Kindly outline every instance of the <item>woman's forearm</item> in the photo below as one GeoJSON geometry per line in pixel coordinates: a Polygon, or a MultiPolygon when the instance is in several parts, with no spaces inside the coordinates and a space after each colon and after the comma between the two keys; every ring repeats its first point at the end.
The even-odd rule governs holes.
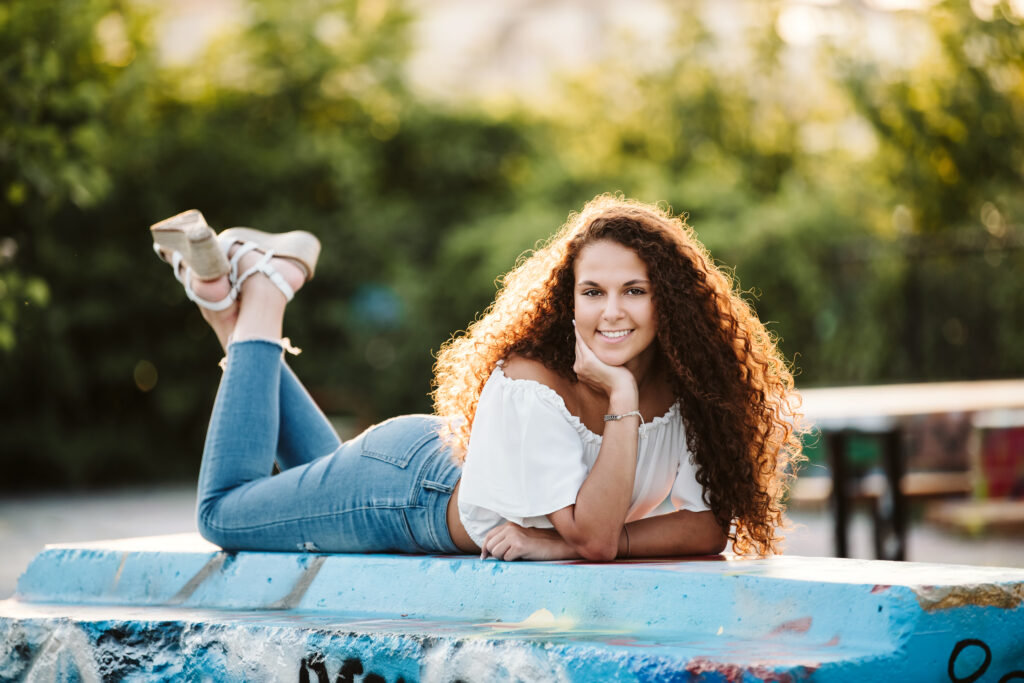
{"type": "Polygon", "coordinates": [[[725,549],[728,539],[711,512],[676,511],[672,513],[646,518],[622,525],[617,528],[616,540],[613,552],[606,552],[602,555],[589,551],[593,546],[575,543],[561,536],[566,547],[586,559],[602,561],[617,559],[717,554],[725,549]]]}
{"type": "MultiPolygon", "coordinates": [[[[560,535],[584,557],[597,560],[615,559],[619,542],[619,537],[632,497],[636,470],[639,420],[638,416],[630,416],[606,423],[601,448],[594,466],[581,487],[574,504],[549,516],[560,535]]],[[[609,411],[619,414],[636,410],[635,395],[623,397],[612,396],[609,402],[609,411]]]]}
{"type": "Polygon", "coordinates": [[[676,511],[672,513],[645,518],[627,524],[620,535],[617,558],[666,557],[688,555],[719,554],[726,548],[727,537],[711,512],[676,511]]]}
{"type": "Polygon", "coordinates": [[[614,555],[620,530],[624,523],[631,502],[635,479],[637,456],[637,426],[628,424],[626,420],[636,422],[638,418],[627,418],[623,421],[607,423],[601,449],[594,467],[581,487],[574,506],[568,541],[580,547],[585,557],[587,548],[600,555],[614,555]]]}

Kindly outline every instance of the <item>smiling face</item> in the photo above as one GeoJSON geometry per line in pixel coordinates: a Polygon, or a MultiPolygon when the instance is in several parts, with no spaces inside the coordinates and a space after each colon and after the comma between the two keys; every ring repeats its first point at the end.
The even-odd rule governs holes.
{"type": "Polygon", "coordinates": [[[657,333],[657,324],[651,284],[646,263],[631,249],[611,240],[600,240],[585,246],[580,252],[575,262],[574,271],[575,280],[574,301],[576,326],[584,341],[601,361],[611,366],[625,366],[635,371],[655,353],[654,341],[657,333]]]}

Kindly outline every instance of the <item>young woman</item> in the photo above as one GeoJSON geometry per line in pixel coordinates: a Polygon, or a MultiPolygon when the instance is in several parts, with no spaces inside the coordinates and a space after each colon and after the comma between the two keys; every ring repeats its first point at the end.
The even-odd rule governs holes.
{"type": "Polygon", "coordinates": [[[216,237],[194,210],[153,226],[156,251],[170,263],[226,349],[226,363],[207,437],[199,483],[199,525],[202,536],[227,549],[374,552],[474,553],[503,560],[584,558],[593,560],[719,553],[730,538],[737,553],[778,551],[784,488],[800,453],[793,380],[770,335],[682,220],[657,207],[601,195],[572,217],[548,243],[506,276],[502,289],[484,316],[442,349],[436,367],[435,416],[404,416],[384,422],[343,444],[283,360],[282,321],[286,303],[313,273],[319,245],[308,232],[273,235],[236,227],[216,237]],[[282,472],[270,476],[275,459],[282,472]]]}

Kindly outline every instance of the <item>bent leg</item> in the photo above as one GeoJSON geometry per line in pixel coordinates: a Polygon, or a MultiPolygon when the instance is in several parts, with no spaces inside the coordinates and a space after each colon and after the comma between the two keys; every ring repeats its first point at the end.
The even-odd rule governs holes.
{"type": "Polygon", "coordinates": [[[281,364],[279,392],[280,422],[276,459],[279,467],[282,471],[311,462],[320,457],[330,454],[341,446],[341,442],[332,425],[289,366],[282,359],[281,364]]]}
{"type": "Polygon", "coordinates": [[[267,475],[278,436],[276,414],[281,378],[277,365],[280,350],[266,342],[233,343],[212,419],[200,480],[199,526],[203,537],[229,550],[252,550],[352,552],[459,552],[448,533],[445,512],[460,471],[438,437],[438,420],[425,416],[406,416],[377,425],[329,455],[290,468],[273,477],[267,475]]]}
{"type": "Polygon", "coordinates": [[[279,438],[279,396],[282,373],[280,369],[282,348],[273,342],[262,340],[250,340],[232,343],[228,349],[227,366],[221,380],[207,433],[199,479],[198,503],[201,517],[223,494],[244,484],[270,476],[279,438]]]}

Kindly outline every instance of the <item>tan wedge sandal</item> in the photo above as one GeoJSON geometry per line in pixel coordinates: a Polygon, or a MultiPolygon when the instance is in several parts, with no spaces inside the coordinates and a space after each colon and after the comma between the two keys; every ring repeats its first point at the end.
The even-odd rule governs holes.
{"type": "Polygon", "coordinates": [[[193,275],[202,280],[214,280],[228,274],[230,266],[216,234],[206,222],[201,212],[193,209],[156,223],[149,228],[154,241],[153,248],[157,255],[172,266],[174,276],[183,286],[187,297],[198,305],[212,311],[221,311],[231,306],[237,297],[237,291],[234,287],[225,298],[219,301],[210,301],[195,294],[191,285],[193,275]]]}
{"type": "Polygon", "coordinates": [[[313,277],[321,248],[319,240],[309,232],[299,230],[283,233],[268,233],[251,228],[235,227],[223,231],[218,237],[222,250],[226,255],[237,243],[238,247],[229,260],[228,277],[236,296],[245,280],[257,273],[261,273],[268,277],[290,302],[294,296],[294,291],[270,263],[272,258],[286,258],[293,261],[303,269],[307,281],[313,277]],[[247,253],[254,250],[262,253],[263,257],[254,265],[242,273],[238,272],[241,258],[247,253]]]}

